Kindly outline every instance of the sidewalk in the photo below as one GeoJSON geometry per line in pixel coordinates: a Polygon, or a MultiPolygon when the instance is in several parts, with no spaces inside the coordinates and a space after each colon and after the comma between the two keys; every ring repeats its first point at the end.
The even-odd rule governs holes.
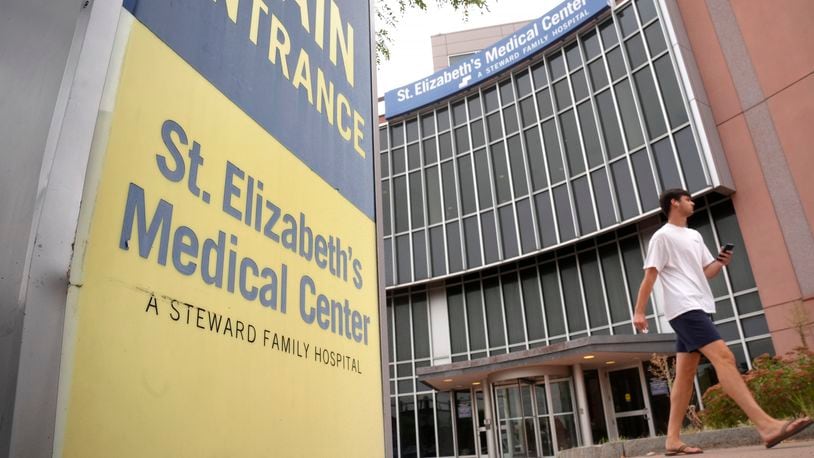
{"type": "MultiPolygon", "coordinates": [[[[809,458],[814,457],[814,440],[806,440],[804,441],[791,441],[785,442],[771,449],[767,449],[763,446],[758,446],[736,447],[732,448],[707,450],[701,457],[708,458],[728,457],[751,458],[765,457],[770,458],[809,458]]],[[[665,456],[662,454],[648,455],[651,456],[665,456]]]]}
{"type": "MultiPolygon", "coordinates": [[[[771,449],[766,449],[754,428],[746,427],[706,431],[682,435],[682,439],[689,444],[700,447],[706,451],[700,458],[722,457],[753,458],[759,457],[776,458],[814,458],[814,426],[810,426],[793,439],[785,442],[771,449]]],[[[561,458],[608,458],[631,457],[655,457],[664,456],[664,436],[627,440],[565,450],[557,454],[561,458]]]]}

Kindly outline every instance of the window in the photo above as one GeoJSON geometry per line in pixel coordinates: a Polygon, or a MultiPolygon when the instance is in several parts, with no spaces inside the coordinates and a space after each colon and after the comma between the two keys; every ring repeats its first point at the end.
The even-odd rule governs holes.
{"type": "Polygon", "coordinates": [[[482,214],[481,217],[481,225],[483,233],[483,238],[485,258],[485,263],[489,264],[498,260],[499,259],[498,252],[497,233],[494,212],[490,211],[482,214]]]}
{"type": "Polygon", "coordinates": [[[447,288],[447,303],[449,318],[449,325],[451,344],[451,350],[453,354],[463,353],[467,352],[466,329],[462,324],[465,323],[464,307],[462,289],[459,285],[447,288]]]}
{"type": "Polygon", "coordinates": [[[634,79],[637,87],[640,103],[642,107],[649,138],[653,139],[664,134],[667,129],[655,85],[653,81],[651,72],[649,68],[644,68],[634,74],[634,79]]]}
{"type": "Polygon", "coordinates": [[[482,295],[479,282],[466,283],[466,301],[467,319],[469,330],[469,339],[471,351],[481,351],[486,349],[486,338],[484,320],[484,312],[482,295]]]}
{"type": "Polygon", "coordinates": [[[521,249],[524,254],[536,250],[535,231],[530,201],[529,199],[524,199],[517,202],[518,226],[521,244],[521,249]]]}
{"type": "Polygon", "coordinates": [[[470,154],[458,158],[458,167],[460,183],[461,196],[462,214],[468,214],[477,210],[476,204],[474,184],[474,179],[470,154]]]}
{"type": "Polygon", "coordinates": [[[545,172],[545,165],[543,155],[542,144],[540,138],[539,130],[536,126],[525,131],[524,136],[526,144],[527,157],[531,174],[532,187],[535,191],[544,188],[547,184],[547,178],[545,172]]]}
{"type": "Polygon", "coordinates": [[[503,254],[504,259],[514,257],[518,255],[517,234],[517,229],[515,225],[515,221],[512,206],[505,206],[498,209],[498,212],[500,220],[500,225],[503,254]]]}
{"type": "Polygon", "coordinates": [[[614,208],[608,181],[607,172],[605,168],[600,168],[591,174],[597,211],[599,216],[600,226],[606,227],[615,223],[616,219],[614,208]]]}
{"type": "Polygon", "coordinates": [[[581,276],[583,280],[584,292],[590,327],[593,328],[608,325],[608,319],[603,296],[600,272],[596,252],[592,250],[585,252],[579,253],[579,261],[581,276]]]}
{"type": "Polygon", "coordinates": [[[586,329],[585,312],[580,291],[581,290],[575,257],[571,256],[558,261],[562,280],[562,289],[564,299],[569,332],[572,334],[586,329]]]}
{"type": "Polygon", "coordinates": [[[576,237],[573,218],[571,212],[571,203],[568,194],[567,186],[563,185],[553,189],[554,201],[554,205],[556,210],[560,239],[563,241],[572,239],[576,237]]]}
{"type": "Polygon", "coordinates": [[[424,279],[428,277],[427,259],[427,245],[425,235],[425,231],[421,231],[413,233],[413,265],[416,280],[424,279]]]}
{"type": "Polygon", "coordinates": [[[511,190],[509,182],[509,174],[504,145],[502,142],[494,145],[490,148],[491,152],[491,156],[498,204],[505,203],[511,199],[511,190]]]}
{"type": "Polygon", "coordinates": [[[521,197],[528,194],[528,187],[526,173],[526,168],[524,162],[524,153],[519,134],[507,139],[508,149],[512,180],[515,198],[521,197]]]}
{"type": "Polygon", "coordinates": [[[642,134],[638,116],[633,99],[629,81],[626,79],[615,85],[616,96],[618,101],[626,138],[628,143],[628,147],[632,149],[642,145],[644,140],[642,134]]]}
{"type": "Polygon", "coordinates": [[[480,242],[480,236],[478,228],[478,216],[473,216],[463,219],[466,251],[467,265],[470,268],[480,266],[482,263],[481,259],[480,242]]]}
{"type": "Polygon", "coordinates": [[[497,277],[484,279],[483,283],[489,342],[489,347],[492,348],[502,347],[506,344],[504,332],[504,324],[502,308],[500,286],[497,277]]]}
{"type": "Polygon", "coordinates": [[[577,124],[574,110],[568,110],[560,116],[560,120],[563,136],[563,138],[570,175],[572,177],[580,173],[584,172],[585,168],[579,137],[579,133],[577,129],[577,124]]]}
{"type": "Polygon", "coordinates": [[[587,234],[596,230],[596,226],[593,209],[593,201],[588,182],[587,177],[583,176],[573,181],[573,186],[574,198],[576,205],[577,214],[580,230],[580,234],[587,234]]]}
{"type": "Polygon", "coordinates": [[[545,314],[548,326],[548,335],[553,336],[564,335],[565,331],[558,275],[557,269],[555,263],[547,263],[540,268],[542,281],[545,314]]]}
{"type": "Polygon", "coordinates": [[[544,192],[535,196],[535,203],[537,218],[537,222],[540,234],[541,242],[544,247],[555,245],[557,242],[556,228],[549,195],[549,192],[544,192]]]}
{"type": "Polygon", "coordinates": [[[524,343],[526,339],[524,328],[523,315],[523,310],[520,295],[518,277],[516,273],[502,275],[502,284],[504,304],[507,324],[508,339],[510,345],[524,343]]]}
{"type": "Polygon", "coordinates": [[[523,301],[525,312],[528,337],[529,341],[544,339],[546,335],[544,325],[544,320],[542,312],[542,304],[540,298],[539,280],[536,269],[528,269],[520,272],[520,277],[523,301]]]}
{"type": "Polygon", "coordinates": [[[456,222],[446,224],[448,253],[449,267],[451,272],[459,271],[463,269],[463,264],[461,242],[461,236],[457,220],[456,222]]]}
{"type": "Polygon", "coordinates": [[[630,309],[628,304],[619,252],[615,244],[612,244],[599,247],[599,255],[601,260],[602,272],[605,279],[605,284],[606,294],[612,322],[615,323],[631,320],[630,309]]]}
{"type": "Polygon", "coordinates": [[[485,149],[481,149],[474,152],[475,168],[477,183],[477,187],[478,197],[481,209],[491,207],[493,204],[490,177],[488,159],[487,154],[485,149]]]}

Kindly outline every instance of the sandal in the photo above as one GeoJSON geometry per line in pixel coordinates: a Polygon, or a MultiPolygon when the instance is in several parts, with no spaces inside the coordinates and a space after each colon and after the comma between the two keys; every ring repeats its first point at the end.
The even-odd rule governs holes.
{"type": "Polygon", "coordinates": [[[792,423],[798,421],[797,419],[787,421],[785,425],[781,429],[780,433],[774,438],[766,442],[765,447],[767,448],[771,448],[802,431],[814,422],[809,418],[805,418],[798,422],[795,427],[791,427],[792,423]]]}
{"type": "Polygon", "coordinates": [[[680,456],[687,455],[700,454],[704,453],[703,450],[698,447],[687,445],[689,444],[682,444],[681,446],[675,449],[667,449],[664,456],[680,456]],[[696,450],[691,451],[687,450],[688,448],[692,448],[696,450]]]}

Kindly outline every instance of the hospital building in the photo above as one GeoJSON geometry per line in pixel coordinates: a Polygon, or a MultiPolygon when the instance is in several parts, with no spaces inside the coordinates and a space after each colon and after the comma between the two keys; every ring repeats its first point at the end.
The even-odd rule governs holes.
{"type": "MultiPolygon", "coordinates": [[[[419,106],[394,91],[379,122],[379,184],[381,188],[387,340],[385,371],[394,457],[510,456],[543,458],[569,448],[619,439],[655,436],[666,432],[669,399],[667,385],[649,372],[651,355],[674,353],[674,338],[656,290],[648,306],[649,334],[637,334],[631,321],[649,238],[666,221],[658,206],[658,194],[668,188],[686,188],[697,203],[688,226],[700,232],[713,255],[727,242],[735,245],[733,262],[710,282],[717,310],[713,321],[744,372],[760,354],[781,355],[807,342],[813,346],[814,294],[814,155],[810,146],[814,144],[814,3],[806,1],[671,0],[579,1],[528,14],[541,19],[432,36],[432,54],[436,75],[478,61],[487,74],[473,77],[439,97],[425,91],[419,106]],[[500,61],[484,63],[482,58],[498,43],[514,43],[500,61]],[[530,30],[521,41],[549,40],[536,50],[525,49],[516,36],[530,30]],[[579,9],[595,7],[587,18],[579,9]]],[[[718,380],[708,362],[697,369],[694,402],[703,409],[701,394],[718,380]]]]}

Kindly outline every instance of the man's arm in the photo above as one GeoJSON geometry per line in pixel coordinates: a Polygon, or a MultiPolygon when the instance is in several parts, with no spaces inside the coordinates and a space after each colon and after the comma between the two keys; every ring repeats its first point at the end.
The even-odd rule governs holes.
{"type": "Polygon", "coordinates": [[[721,272],[722,268],[727,265],[731,262],[731,253],[726,251],[721,251],[718,256],[718,258],[703,268],[706,278],[710,279],[714,277],[721,272]]]}
{"type": "Polygon", "coordinates": [[[658,275],[658,270],[654,267],[645,269],[645,273],[638,292],[634,315],[633,323],[636,328],[641,331],[645,331],[648,326],[646,318],[645,319],[647,303],[652,292],[653,287],[658,275]]]}

